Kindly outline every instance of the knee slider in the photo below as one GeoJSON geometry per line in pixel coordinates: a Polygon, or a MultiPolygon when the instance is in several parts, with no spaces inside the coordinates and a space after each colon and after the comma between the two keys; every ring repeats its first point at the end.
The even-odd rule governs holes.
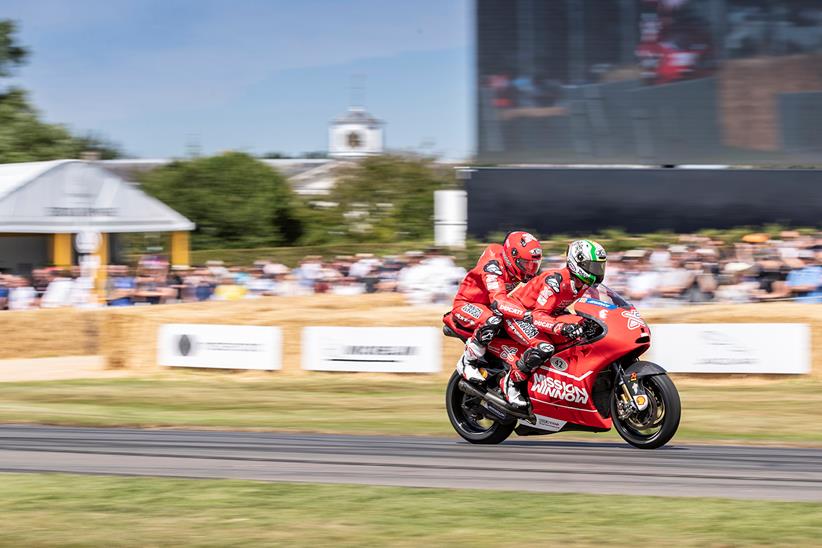
{"type": "Polygon", "coordinates": [[[486,345],[496,336],[499,331],[502,324],[502,319],[497,316],[492,316],[487,319],[485,323],[478,328],[476,334],[476,338],[480,344],[486,345]]]}
{"type": "Polygon", "coordinates": [[[548,343],[542,342],[537,345],[526,350],[517,364],[518,368],[524,373],[529,374],[535,369],[544,364],[554,353],[554,346],[548,343]]]}

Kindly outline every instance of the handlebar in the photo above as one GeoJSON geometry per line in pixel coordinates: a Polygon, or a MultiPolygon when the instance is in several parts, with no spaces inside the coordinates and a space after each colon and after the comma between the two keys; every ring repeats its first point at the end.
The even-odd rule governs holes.
{"type": "Polygon", "coordinates": [[[555,353],[563,351],[572,347],[586,344],[599,337],[603,329],[599,322],[598,322],[592,318],[583,316],[583,320],[581,324],[583,331],[583,336],[580,338],[563,344],[555,345],[555,353]]]}

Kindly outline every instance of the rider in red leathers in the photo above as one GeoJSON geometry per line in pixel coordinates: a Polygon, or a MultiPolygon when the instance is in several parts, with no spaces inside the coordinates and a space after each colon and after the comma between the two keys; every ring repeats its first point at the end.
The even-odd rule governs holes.
{"type": "Polygon", "coordinates": [[[606,252],[598,243],[588,240],[578,240],[571,243],[568,248],[566,268],[543,272],[528,283],[515,289],[509,296],[531,312],[531,319],[505,319],[506,331],[518,342],[528,347],[520,358],[501,381],[501,388],[506,400],[514,406],[525,407],[527,403],[518,385],[528,380],[530,374],[553,355],[554,349],[552,344],[537,340],[540,331],[552,342],[558,343],[582,337],[581,317],[567,313],[566,308],[579,298],[588,287],[603,282],[606,262],[606,252]]]}
{"type": "Polygon", "coordinates": [[[509,293],[522,282],[526,282],[537,274],[542,258],[541,246],[536,238],[527,232],[516,231],[508,234],[503,245],[492,244],[487,247],[476,265],[464,278],[455,297],[451,315],[455,323],[468,331],[473,331],[473,336],[467,341],[464,353],[458,361],[456,369],[467,380],[473,382],[484,382],[484,377],[475,363],[484,355],[488,344],[503,326],[503,319],[509,320],[530,321],[530,313],[521,303],[509,297],[509,293]]]}

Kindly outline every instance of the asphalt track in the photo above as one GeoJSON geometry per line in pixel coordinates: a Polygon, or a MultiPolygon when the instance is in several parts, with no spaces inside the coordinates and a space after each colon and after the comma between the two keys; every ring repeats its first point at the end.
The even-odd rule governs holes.
{"type": "Polygon", "coordinates": [[[567,492],[681,496],[704,496],[822,502],[822,449],[770,447],[674,445],[654,451],[640,451],[620,443],[570,442],[555,438],[514,438],[499,446],[474,446],[453,438],[384,437],[250,432],[76,428],[14,425],[0,427],[0,472],[62,472],[92,474],[202,478],[237,478],[270,481],[371,484],[382,485],[498,489],[549,492],[567,492]]]}

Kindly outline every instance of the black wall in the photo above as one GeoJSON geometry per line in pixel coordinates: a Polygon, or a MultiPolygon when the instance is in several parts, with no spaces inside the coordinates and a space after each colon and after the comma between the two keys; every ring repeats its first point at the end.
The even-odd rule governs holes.
{"type": "Polygon", "coordinates": [[[560,232],[588,233],[608,228],[622,228],[631,232],[649,232],[663,230],[686,232],[707,228],[718,228],[775,223],[797,226],[822,226],[822,170],[722,170],[700,169],[568,169],[546,168],[479,168],[468,172],[466,187],[468,198],[468,234],[480,238],[492,232],[503,232],[516,229],[531,230],[543,235],[560,232]]]}

